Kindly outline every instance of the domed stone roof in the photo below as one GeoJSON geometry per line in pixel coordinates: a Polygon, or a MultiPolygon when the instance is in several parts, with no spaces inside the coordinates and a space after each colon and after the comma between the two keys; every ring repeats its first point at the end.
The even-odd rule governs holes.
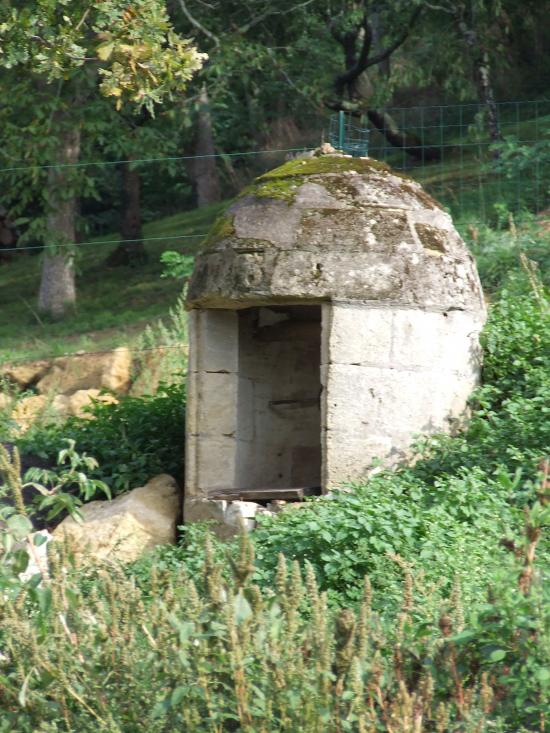
{"type": "Polygon", "coordinates": [[[292,160],[256,179],[215,223],[198,257],[188,291],[187,304],[188,308],[239,308],[280,303],[312,303],[330,300],[362,301],[380,305],[446,310],[484,311],[483,300],[474,260],[454,227],[450,215],[414,181],[395,173],[385,165],[371,159],[329,154],[292,160]]]}

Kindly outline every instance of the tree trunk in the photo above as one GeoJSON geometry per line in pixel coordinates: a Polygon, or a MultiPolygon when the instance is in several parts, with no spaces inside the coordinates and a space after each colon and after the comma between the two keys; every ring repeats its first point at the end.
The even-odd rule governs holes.
{"type": "Polygon", "coordinates": [[[478,89],[478,94],[487,111],[487,121],[490,137],[494,144],[503,140],[498,117],[498,113],[491,81],[490,76],[490,67],[488,55],[485,51],[479,59],[475,59],[475,69],[476,85],[478,89]]]}
{"type": "Polygon", "coordinates": [[[221,201],[220,181],[216,163],[215,150],[212,121],[207,90],[203,84],[199,98],[199,108],[197,118],[197,130],[195,154],[199,156],[207,156],[193,160],[193,175],[196,192],[198,208],[221,201]]]}
{"type": "Polygon", "coordinates": [[[491,73],[489,55],[480,40],[477,32],[468,26],[464,20],[458,19],[458,28],[471,55],[474,74],[474,78],[479,100],[485,107],[487,112],[487,126],[492,141],[496,143],[502,141],[502,135],[498,118],[498,113],[491,80],[491,73]]]}
{"type": "Polygon", "coordinates": [[[0,204],[0,263],[6,261],[6,262],[11,260],[13,254],[11,250],[17,246],[17,231],[11,222],[5,209],[0,204]],[[6,249],[9,251],[2,251],[6,249]]]}
{"type": "Polygon", "coordinates": [[[105,262],[110,266],[122,266],[144,264],[147,260],[147,253],[142,241],[141,218],[141,177],[138,169],[132,166],[132,162],[125,162],[121,164],[122,176],[122,207],[120,229],[121,239],[131,241],[123,241],[118,246],[109,256],[105,262]]]}
{"type": "MultiPolygon", "coordinates": [[[[76,240],[76,224],[78,209],[78,199],[75,191],[71,189],[74,184],[74,169],[61,167],[49,169],[47,184],[47,200],[48,204],[46,246],[43,259],[42,272],[37,308],[55,319],[60,319],[74,306],[76,299],[74,264],[74,250],[71,246],[76,240]]],[[[60,134],[57,163],[62,164],[75,164],[79,160],[81,136],[79,127],[62,130],[60,134]]]]}

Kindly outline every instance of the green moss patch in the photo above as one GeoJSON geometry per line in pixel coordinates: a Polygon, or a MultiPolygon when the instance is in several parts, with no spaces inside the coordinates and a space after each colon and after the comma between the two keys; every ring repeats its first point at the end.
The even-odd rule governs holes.
{"type": "Polygon", "coordinates": [[[203,248],[212,245],[221,240],[232,236],[235,234],[234,221],[234,216],[231,214],[224,213],[215,220],[203,244],[203,248]]]}
{"type": "Polygon", "coordinates": [[[279,167],[259,177],[257,182],[268,182],[277,179],[299,176],[306,176],[318,174],[341,173],[352,171],[359,173],[368,173],[374,171],[390,171],[389,167],[383,163],[372,159],[368,159],[326,155],[318,157],[291,160],[279,167]]]}
{"type": "MultiPolygon", "coordinates": [[[[345,173],[353,171],[362,174],[374,171],[390,172],[389,167],[385,164],[371,159],[351,158],[340,156],[321,156],[312,158],[296,159],[287,162],[281,166],[260,176],[248,187],[242,192],[241,196],[252,195],[258,198],[278,199],[291,203],[294,199],[298,189],[303,182],[303,177],[316,175],[345,173]]],[[[355,190],[341,179],[331,187],[338,187],[339,193],[355,194],[355,190]]],[[[326,180],[325,187],[330,191],[330,183],[326,180]]]]}
{"type": "Polygon", "coordinates": [[[297,176],[290,176],[278,179],[268,180],[264,180],[265,176],[262,176],[245,189],[240,196],[252,195],[258,198],[266,198],[282,200],[289,203],[293,201],[301,181],[297,176]]]}

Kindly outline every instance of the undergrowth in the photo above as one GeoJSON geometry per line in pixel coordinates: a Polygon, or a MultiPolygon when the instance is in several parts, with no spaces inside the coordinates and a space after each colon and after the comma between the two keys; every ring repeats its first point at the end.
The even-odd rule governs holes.
{"type": "Polygon", "coordinates": [[[178,384],[161,385],[155,394],[138,397],[126,396],[117,404],[96,403],[90,411],[94,418],[71,417],[64,424],[32,427],[16,442],[22,455],[35,455],[55,465],[57,454],[65,438],[72,438],[78,451],[89,453],[97,459],[99,466],[88,473],[91,479],[104,481],[115,495],[145,484],[154,474],[169,473],[179,481],[183,479],[183,470],[185,435],[185,387],[181,380],[178,384]]]}
{"type": "Polygon", "coordinates": [[[69,547],[50,545],[50,568],[12,594],[0,593],[0,732],[7,733],[61,732],[170,733],[177,730],[210,733],[458,733],[543,731],[550,700],[550,590],[534,560],[548,508],[547,479],[540,484],[540,498],[527,510],[524,535],[493,578],[490,592],[475,611],[465,606],[456,583],[444,600],[427,604],[417,602],[425,588],[414,583],[408,562],[395,553],[389,558],[402,575],[399,605],[390,614],[379,615],[370,581],[365,577],[357,610],[330,608],[312,566],[290,565],[280,555],[272,587],[263,589],[254,583],[253,547],[245,535],[227,565],[216,561],[208,544],[199,572],[189,573],[183,564],[173,571],[152,565],[147,592],[116,563],[96,566],[86,584],[87,570],[71,564],[69,547]]]}
{"type": "MultiPolygon", "coordinates": [[[[50,571],[0,591],[0,732],[169,733],[176,730],[253,733],[379,733],[516,733],[547,730],[550,705],[550,535],[548,456],[550,449],[550,303],[528,262],[524,273],[503,271],[494,281],[494,300],[482,338],[485,356],[482,385],[471,398],[471,420],[463,433],[420,440],[415,465],[373,475],[363,482],[263,520],[251,539],[228,545],[217,540],[202,526],[186,527],[181,546],[161,549],[124,569],[112,563],[92,569],[72,566],[69,546],[50,550],[50,571]]],[[[176,384],[151,397],[123,399],[119,405],[96,406],[94,421],[72,419],[62,428],[37,429],[20,439],[21,449],[54,456],[63,437],[74,438],[76,449],[96,456],[101,466],[91,478],[104,480],[116,493],[141,484],[154,473],[169,471],[180,478],[184,429],[184,389],[176,384]]]]}

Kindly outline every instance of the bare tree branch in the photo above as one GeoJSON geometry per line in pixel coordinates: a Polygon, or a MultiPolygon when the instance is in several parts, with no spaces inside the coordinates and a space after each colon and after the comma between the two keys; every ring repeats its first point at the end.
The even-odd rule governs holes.
{"type": "Polygon", "coordinates": [[[397,40],[387,48],[367,61],[365,68],[378,64],[385,60],[403,44],[409,35],[422,10],[422,6],[418,6],[413,13],[409,21],[405,30],[397,40]]]}
{"type": "Polygon", "coordinates": [[[219,41],[218,37],[199,22],[189,11],[186,4],[185,0],[178,0],[182,11],[191,24],[211,40],[213,41],[216,46],[219,46],[219,41]]]}
{"type": "MultiPolygon", "coordinates": [[[[372,28],[366,13],[361,24],[364,35],[361,51],[356,62],[342,74],[338,76],[335,82],[335,88],[338,95],[342,96],[345,88],[350,86],[367,68],[378,64],[390,57],[405,41],[409,35],[422,10],[422,6],[417,6],[413,12],[402,34],[389,46],[381,52],[370,58],[369,57],[372,44],[373,34],[372,28]]],[[[333,36],[344,46],[345,37],[335,35],[335,29],[331,29],[333,36]]],[[[359,34],[359,31],[357,31],[356,38],[359,34]]]]}

